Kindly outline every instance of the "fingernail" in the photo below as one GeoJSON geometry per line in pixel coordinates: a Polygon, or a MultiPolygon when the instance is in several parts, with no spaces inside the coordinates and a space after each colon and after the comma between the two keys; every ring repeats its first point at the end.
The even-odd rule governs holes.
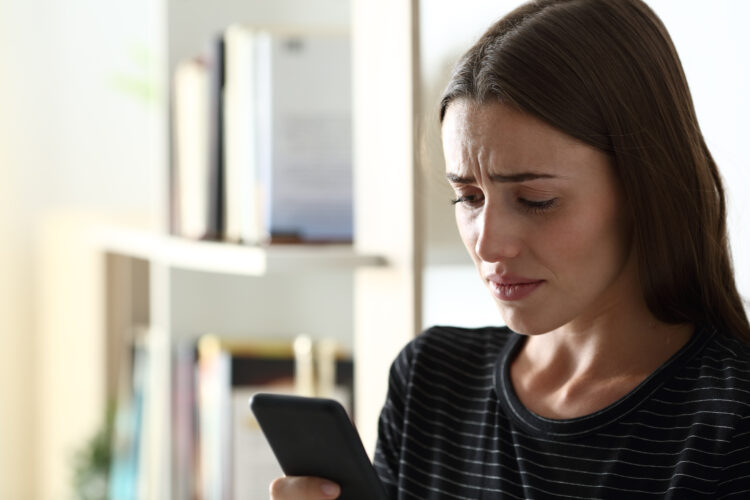
{"type": "Polygon", "coordinates": [[[321,490],[324,495],[332,497],[338,495],[340,490],[338,485],[334,483],[329,482],[325,482],[321,484],[321,490]]]}

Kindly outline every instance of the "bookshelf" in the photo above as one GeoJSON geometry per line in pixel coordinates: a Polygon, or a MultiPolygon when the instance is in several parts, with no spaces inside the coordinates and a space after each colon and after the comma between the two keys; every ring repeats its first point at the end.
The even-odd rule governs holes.
{"type": "Polygon", "coordinates": [[[334,339],[346,353],[352,351],[354,316],[354,275],[364,269],[386,269],[390,266],[382,256],[357,254],[352,246],[336,245],[291,245],[263,248],[210,242],[192,241],[142,230],[104,226],[95,228],[91,233],[93,244],[104,257],[108,356],[106,365],[109,393],[116,391],[115,381],[124,360],[123,349],[139,329],[148,330],[145,340],[150,362],[146,385],[150,394],[145,407],[142,440],[146,450],[140,457],[142,463],[139,498],[176,498],[169,482],[162,479],[173,477],[170,435],[172,408],[173,347],[179,343],[195,341],[204,333],[214,333],[237,340],[292,340],[298,333],[308,333],[314,338],[334,339]]]}
{"type": "MultiPolygon", "coordinates": [[[[161,199],[155,214],[156,230],[98,225],[90,237],[103,261],[103,278],[107,393],[112,396],[123,346],[134,330],[145,326],[150,368],[145,383],[148,401],[144,414],[137,499],[175,499],[170,437],[171,419],[170,385],[172,348],[179,340],[196,338],[200,333],[215,332],[243,338],[272,333],[282,339],[302,332],[333,337],[353,351],[357,425],[368,452],[374,450],[378,414],[386,394],[388,369],[396,353],[421,329],[421,251],[419,243],[419,177],[417,173],[418,43],[417,1],[329,0],[313,6],[303,0],[269,2],[223,0],[219,2],[164,0],[155,11],[165,93],[177,61],[200,51],[202,43],[218,29],[248,18],[259,24],[347,28],[352,40],[353,120],[355,233],[353,245],[277,245],[262,247],[190,240],[166,235],[169,177],[166,169],[153,174],[161,199]]],[[[159,115],[164,163],[168,164],[169,111],[167,99],[159,115]]]]}

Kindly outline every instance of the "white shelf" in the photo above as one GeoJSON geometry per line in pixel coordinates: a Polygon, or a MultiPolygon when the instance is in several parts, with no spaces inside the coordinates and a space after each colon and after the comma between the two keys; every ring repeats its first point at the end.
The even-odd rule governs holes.
{"type": "Polygon", "coordinates": [[[366,266],[383,266],[386,262],[384,258],[378,256],[357,254],[352,245],[338,244],[317,244],[313,245],[297,244],[272,245],[264,247],[234,244],[222,242],[196,241],[149,231],[120,228],[105,227],[97,229],[94,235],[95,243],[105,251],[140,258],[172,267],[192,270],[250,276],[261,276],[268,273],[297,272],[325,269],[350,269],[366,266]]]}

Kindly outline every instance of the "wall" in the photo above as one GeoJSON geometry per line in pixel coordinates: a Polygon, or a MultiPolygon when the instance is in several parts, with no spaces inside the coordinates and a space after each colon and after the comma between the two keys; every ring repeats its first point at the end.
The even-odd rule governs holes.
{"type": "MultiPolygon", "coordinates": [[[[750,232],[746,228],[750,223],[750,154],[744,146],[750,133],[750,98],[746,90],[750,87],[750,66],[745,49],[750,46],[750,35],[744,23],[750,15],[750,3],[743,0],[726,0],[708,3],[700,0],[646,0],[668,27],[680,55],[690,85],[703,133],[724,177],[729,203],[729,229],[740,293],[750,298],[750,232]]],[[[424,325],[450,323],[474,326],[496,323],[500,321],[461,244],[455,226],[452,208],[448,202],[451,192],[443,178],[443,165],[438,126],[437,106],[454,61],[472,44],[491,23],[520,4],[518,0],[475,0],[467,4],[472,8],[459,8],[449,0],[428,0],[421,2],[421,72],[424,88],[422,127],[423,141],[422,160],[427,189],[425,200],[427,251],[424,291],[424,325]]]]}
{"type": "MultiPolygon", "coordinates": [[[[118,2],[29,0],[22,2],[0,0],[0,215],[0,331],[2,346],[0,357],[0,498],[27,499],[40,498],[49,481],[35,449],[39,442],[38,421],[48,411],[49,389],[41,388],[38,403],[35,389],[48,367],[37,358],[41,341],[36,335],[38,283],[45,283],[34,266],[40,223],[49,213],[68,206],[102,213],[151,210],[153,161],[149,142],[150,104],[143,98],[142,85],[149,79],[146,47],[149,43],[147,1],[118,2]]],[[[90,434],[92,422],[83,419],[56,423],[59,428],[81,429],[81,437],[90,434]]],[[[74,447],[67,447],[61,467],[69,466],[74,447]]]]}
{"type": "Polygon", "coordinates": [[[750,153],[746,147],[747,139],[750,135],[750,97],[747,92],[750,87],[750,61],[747,56],[747,49],[750,45],[750,36],[746,21],[750,16],[750,3],[742,0],[724,0],[708,4],[699,0],[653,0],[649,3],[668,28],[682,60],[704,136],[724,179],[728,200],[729,229],[738,286],[744,298],[750,298],[750,188],[750,153]]]}

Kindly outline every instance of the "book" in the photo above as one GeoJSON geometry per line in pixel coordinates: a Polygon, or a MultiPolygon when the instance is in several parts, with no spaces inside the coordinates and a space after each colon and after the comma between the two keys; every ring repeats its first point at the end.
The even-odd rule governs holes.
{"type": "Polygon", "coordinates": [[[229,453],[231,421],[230,405],[231,401],[231,355],[221,347],[219,340],[212,336],[205,336],[199,342],[198,347],[196,396],[197,400],[198,435],[197,444],[200,453],[197,462],[199,475],[198,496],[203,500],[229,500],[230,496],[230,480],[231,466],[229,453]]]}
{"type": "Polygon", "coordinates": [[[350,53],[349,37],[346,33],[274,30],[235,25],[226,30],[226,136],[225,207],[227,239],[253,244],[281,241],[317,242],[349,242],[353,236],[350,53]]]}
{"type": "Polygon", "coordinates": [[[210,45],[209,56],[210,67],[209,118],[209,174],[208,225],[206,239],[217,240],[223,238],[225,222],[224,206],[225,148],[224,112],[225,108],[224,99],[226,66],[225,61],[225,43],[223,33],[214,37],[210,45]]]}
{"type": "Polygon", "coordinates": [[[259,159],[257,130],[258,114],[256,71],[256,48],[254,31],[241,25],[233,25],[226,29],[225,36],[226,78],[224,98],[225,110],[225,157],[226,163],[224,189],[225,225],[225,239],[234,242],[260,243],[269,238],[262,227],[261,212],[263,194],[259,179],[259,159]]]}
{"type": "Polygon", "coordinates": [[[136,500],[140,497],[138,489],[143,467],[141,460],[143,444],[144,413],[146,382],[148,375],[148,351],[142,338],[137,338],[133,345],[129,358],[121,364],[119,391],[115,415],[112,450],[108,488],[108,497],[112,500],[136,500]]]}
{"type": "Polygon", "coordinates": [[[198,468],[197,423],[196,412],[197,408],[195,391],[197,386],[196,361],[196,348],[194,342],[186,341],[178,341],[172,347],[172,368],[171,385],[172,403],[171,407],[172,437],[172,500],[195,500],[198,482],[195,472],[198,468]]]}
{"type": "Polygon", "coordinates": [[[202,239],[209,233],[210,179],[211,174],[210,163],[209,133],[210,113],[209,95],[210,89],[210,72],[208,63],[202,58],[195,57],[181,62],[176,67],[173,84],[174,99],[173,104],[173,136],[174,166],[172,182],[172,199],[174,225],[173,232],[178,235],[193,239],[202,239]]]}
{"type": "Polygon", "coordinates": [[[203,55],[178,62],[174,77],[173,134],[174,165],[171,194],[172,198],[174,233],[188,238],[213,240],[222,239],[224,232],[224,173],[225,167],[224,148],[224,96],[225,74],[224,38],[223,34],[213,39],[203,55]]]}

